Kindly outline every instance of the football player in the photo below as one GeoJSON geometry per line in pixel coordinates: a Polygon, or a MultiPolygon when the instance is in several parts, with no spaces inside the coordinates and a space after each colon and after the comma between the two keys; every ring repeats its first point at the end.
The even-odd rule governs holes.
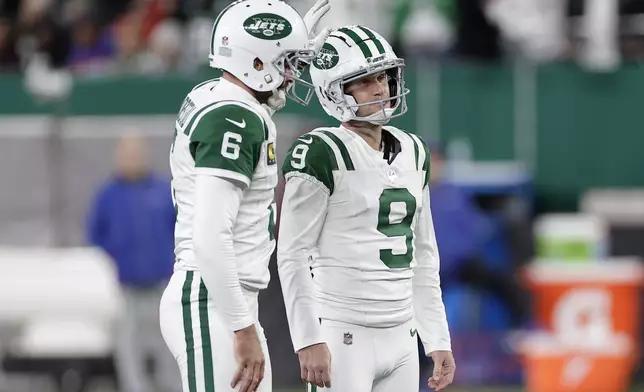
{"type": "Polygon", "coordinates": [[[326,113],[341,122],[339,127],[317,129],[300,137],[289,150],[282,167],[286,182],[282,207],[278,257],[278,267],[294,349],[299,355],[302,379],[314,388],[323,387],[340,392],[410,392],[419,390],[418,332],[427,355],[433,358],[436,369],[427,384],[439,391],[452,382],[455,366],[440,286],[438,253],[431,215],[429,194],[430,154],[425,144],[415,135],[384,124],[407,111],[406,96],[409,92],[404,83],[404,60],[396,56],[388,42],[376,32],[362,26],[349,26],[332,31],[312,64],[311,76],[318,98],[326,113]]]}
{"type": "Polygon", "coordinates": [[[224,71],[222,77],[199,84],[185,97],[175,124],[175,134],[170,153],[173,198],[177,211],[175,231],[175,271],[163,295],[160,306],[160,322],[163,335],[180,368],[184,392],[271,391],[271,367],[263,330],[258,320],[258,292],[267,287],[269,280],[268,263],[275,246],[273,234],[275,210],[273,202],[275,187],[278,181],[275,153],[276,128],[271,116],[274,111],[283,107],[288,96],[306,105],[313,94],[297,95],[295,86],[312,87],[299,77],[306,62],[312,60],[329,31],[316,36],[313,32],[318,21],[329,9],[328,0],[319,0],[303,19],[291,6],[280,0],[240,0],[231,4],[221,12],[214,23],[210,44],[210,66],[224,71]]]}

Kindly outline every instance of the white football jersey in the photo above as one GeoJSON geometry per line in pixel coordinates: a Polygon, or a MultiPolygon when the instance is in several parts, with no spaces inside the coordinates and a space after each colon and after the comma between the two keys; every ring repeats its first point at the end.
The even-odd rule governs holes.
{"type": "MultiPolygon", "coordinates": [[[[413,317],[412,267],[416,266],[414,237],[419,213],[428,200],[423,200],[423,191],[428,183],[429,153],[424,143],[416,136],[387,125],[383,130],[398,141],[400,150],[390,164],[359,135],[344,128],[320,128],[304,135],[297,140],[286,156],[283,169],[286,179],[297,176],[316,182],[329,193],[323,224],[314,249],[311,265],[320,318],[367,326],[382,327],[400,325],[413,317]]],[[[326,207],[310,205],[311,210],[326,207]]],[[[288,238],[284,248],[291,248],[288,238]]]]}
{"type": "Polygon", "coordinates": [[[249,288],[264,289],[269,281],[268,263],[275,246],[274,233],[275,212],[274,192],[278,179],[275,151],[276,127],[267,109],[244,89],[224,79],[214,79],[197,85],[184,100],[175,125],[175,136],[170,153],[173,197],[177,211],[177,219],[175,229],[175,269],[187,271],[198,270],[198,264],[193,251],[192,234],[195,192],[195,175],[200,172],[241,182],[246,185],[233,231],[233,238],[241,284],[249,288]]]}

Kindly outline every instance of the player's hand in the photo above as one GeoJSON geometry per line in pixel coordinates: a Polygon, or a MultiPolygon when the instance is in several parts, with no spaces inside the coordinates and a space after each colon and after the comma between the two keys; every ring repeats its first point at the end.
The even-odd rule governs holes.
{"type": "Polygon", "coordinates": [[[330,10],[331,6],[328,0],[318,0],[305,15],[303,18],[305,24],[308,30],[308,39],[313,39],[315,36],[315,31],[319,22],[324,15],[330,10]]]}
{"type": "Polygon", "coordinates": [[[298,355],[301,369],[301,377],[304,382],[321,387],[331,387],[331,355],[326,344],[327,343],[319,343],[304,348],[298,351],[298,355]]]}
{"type": "MultiPolygon", "coordinates": [[[[330,28],[324,28],[318,35],[315,32],[322,17],[330,10],[331,6],[328,0],[318,0],[305,15],[303,19],[308,30],[308,37],[309,39],[307,49],[312,50],[316,57],[331,32],[330,28]]],[[[312,59],[304,60],[302,61],[308,65],[312,59]]]]}
{"type": "Polygon", "coordinates": [[[234,333],[234,343],[235,357],[238,367],[231,382],[231,388],[235,388],[240,384],[239,392],[255,392],[264,376],[265,360],[262,348],[254,325],[250,326],[234,333]]]}
{"type": "Polygon", "coordinates": [[[456,367],[453,355],[451,351],[435,351],[431,353],[434,364],[434,369],[432,377],[428,380],[428,386],[438,391],[442,390],[452,383],[456,367]]]}
{"type": "Polygon", "coordinates": [[[313,37],[309,40],[307,48],[313,51],[317,55],[332,31],[328,28],[324,28],[318,35],[313,37]]]}

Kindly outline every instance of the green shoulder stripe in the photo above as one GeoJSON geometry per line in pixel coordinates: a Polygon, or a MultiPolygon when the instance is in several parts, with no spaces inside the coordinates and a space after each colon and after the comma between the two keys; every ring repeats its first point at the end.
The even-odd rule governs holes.
{"type": "Polygon", "coordinates": [[[214,78],[212,79],[206,80],[196,85],[191,91],[194,91],[203,86],[214,81],[217,81],[221,78],[214,78]]]}
{"type": "Polygon", "coordinates": [[[411,139],[413,144],[414,144],[414,150],[416,166],[416,170],[420,171],[422,168],[423,162],[420,160],[424,160],[425,155],[424,154],[421,158],[420,151],[421,147],[424,144],[418,136],[411,133],[410,132],[402,131],[405,134],[411,139]]]}
{"type": "Polygon", "coordinates": [[[425,142],[421,138],[414,134],[408,132],[404,132],[412,139],[414,146],[414,152],[415,156],[416,168],[419,171],[425,171],[426,175],[425,176],[423,187],[424,187],[429,183],[430,171],[429,173],[430,165],[430,153],[428,148],[425,142]],[[422,156],[419,152],[422,147],[424,153],[422,156]]]}
{"type": "Polygon", "coordinates": [[[344,143],[338,136],[329,131],[321,131],[335,143],[339,150],[345,165],[347,171],[351,171],[355,170],[355,168],[352,160],[348,150],[344,143]]]}
{"type": "Polygon", "coordinates": [[[414,150],[416,166],[416,170],[420,170],[419,151],[419,146],[418,144],[412,136],[412,140],[414,140],[413,146],[414,144],[414,150]]]}
{"type": "Polygon", "coordinates": [[[196,124],[190,136],[190,151],[194,160],[196,168],[207,168],[231,171],[242,175],[250,180],[259,161],[262,145],[264,141],[264,123],[259,115],[247,108],[234,103],[211,107],[199,118],[195,118],[196,124]]]}
{"type": "Polygon", "coordinates": [[[425,158],[422,170],[426,172],[426,176],[424,184],[423,188],[424,187],[428,185],[430,181],[431,158],[429,147],[425,143],[421,141],[421,143],[425,151],[425,158]]]}
{"type": "MultiPolygon", "coordinates": [[[[204,113],[208,111],[213,109],[218,103],[214,102],[207,105],[198,109],[193,109],[189,112],[186,113],[183,109],[183,104],[182,107],[182,113],[180,113],[179,120],[180,125],[183,126],[188,118],[190,120],[185,127],[183,132],[186,136],[190,136],[190,132],[194,125],[196,120],[204,113]]],[[[183,102],[187,102],[189,107],[192,101],[188,98],[183,102]]]]}
{"type": "Polygon", "coordinates": [[[312,177],[323,185],[328,189],[330,194],[333,194],[334,186],[333,171],[338,170],[338,166],[333,152],[330,146],[318,136],[309,134],[305,134],[295,141],[285,156],[282,171],[285,177],[287,177],[301,173],[312,177]]]}

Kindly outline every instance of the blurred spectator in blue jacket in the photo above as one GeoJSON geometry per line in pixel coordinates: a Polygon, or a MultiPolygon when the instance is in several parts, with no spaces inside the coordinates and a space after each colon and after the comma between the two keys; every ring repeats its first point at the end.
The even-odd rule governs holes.
{"type": "Polygon", "coordinates": [[[521,299],[522,293],[514,278],[506,272],[493,269],[480,257],[484,246],[493,236],[493,227],[481,210],[455,185],[444,180],[444,155],[438,144],[430,144],[431,158],[431,173],[430,186],[431,208],[441,262],[441,285],[446,288],[458,283],[468,285],[477,289],[491,293],[499,298],[507,306],[514,328],[524,325],[527,310],[521,299]]]}
{"type": "Polygon", "coordinates": [[[116,151],[116,173],[97,193],[88,221],[88,239],[91,244],[104,250],[115,263],[125,303],[117,329],[115,360],[120,390],[124,392],[151,392],[156,390],[147,376],[147,360],[153,358],[155,365],[157,386],[169,392],[180,391],[180,381],[175,362],[163,341],[159,328],[158,311],[160,298],[173,269],[175,212],[169,182],[149,171],[145,161],[144,141],[134,136],[127,136],[119,140],[116,151]]]}

